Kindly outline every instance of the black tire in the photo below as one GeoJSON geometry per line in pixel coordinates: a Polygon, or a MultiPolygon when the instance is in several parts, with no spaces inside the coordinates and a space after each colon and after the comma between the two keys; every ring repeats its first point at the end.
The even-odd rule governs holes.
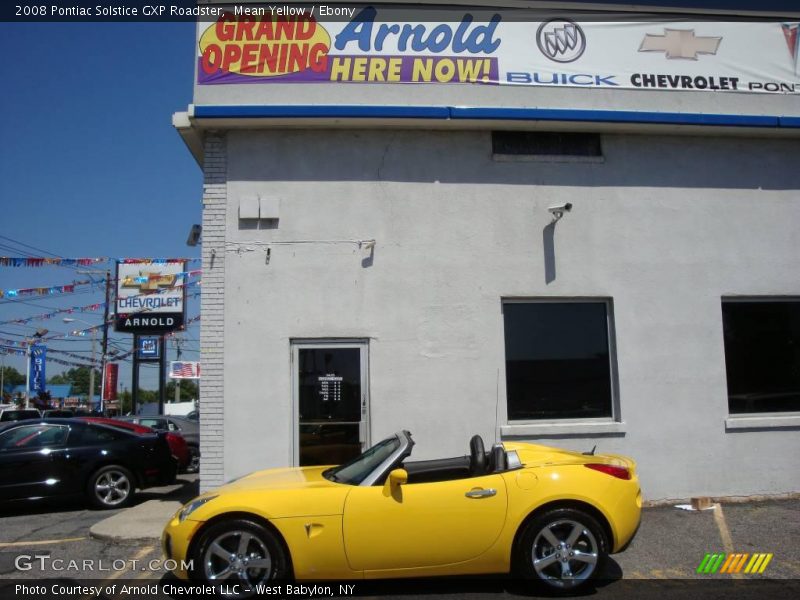
{"type": "Polygon", "coordinates": [[[120,465],[107,465],[94,472],[87,483],[86,492],[89,503],[96,509],[112,509],[123,508],[131,503],[135,495],[135,480],[132,473],[126,468],[120,465]]]}
{"type": "Polygon", "coordinates": [[[215,523],[203,531],[193,553],[192,579],[213,584],[217,582],[227,585],[229,589],[238,584],[240,593],[236,597],[245,597],[255,594],[253,586],[276,580],[288,580],[290,571],[288,557],[280,540],[270,529],[254,521],[246,519],[232,519],[215,523]],[[252,588],[252,593],[248,593],[246,588],[252,588]],[[225,555],[219,550],[223,550],[230,553],[225,555]]]}
{"type": "Polygon", "coordinates": [[[518,571],[524,577],[535,581],[543,588],[553,592],[568,593],[586,587],[602,570],[609,551],[609,542],[606,532],[594,517],[578,509],[566,508],[555,508],[538,515],[526,524],[517,546],[515,560],[518,571]]]}
{"type": "Polygon", "coordinates": [[[200,452],[198,446],[188,446],[189,454],[189,462],[185,469],[186,473],[195,473],[199,472],[200,464],[200,452]]]}

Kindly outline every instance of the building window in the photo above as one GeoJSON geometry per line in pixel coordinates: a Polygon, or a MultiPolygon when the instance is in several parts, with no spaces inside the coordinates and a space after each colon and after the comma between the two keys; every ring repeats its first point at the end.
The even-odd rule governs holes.
{"type": "Polygon", "coordinates": [[[601,139],[599,134],[590,133],[556,132],[493,131],[492,136],[492,150],[495,158],[500,159],[512,157],[523,158],[537,157],[546,160],[588,160],[595,161],[602,158],[601,139]]]}
{"type": "Polygon", "coordinates": [[[729,410],[731,414],[786,412],[800,411],[800,300],[722,300],[722,307],[729,410]]]}
{"type": "Polygon", "coordinates": [[[613,386],[610,323],[610,301],[510,301],[503,304],[505,339],[507,398],[507,412],[509,421],[520,420],[608,418],[613,416],[613,386]]]}

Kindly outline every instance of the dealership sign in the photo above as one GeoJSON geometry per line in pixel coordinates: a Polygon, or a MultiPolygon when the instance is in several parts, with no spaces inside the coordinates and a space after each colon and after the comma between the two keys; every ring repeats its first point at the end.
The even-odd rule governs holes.
{"type": "Polygon", "coordinates": [[[498,13],[454,13],[454,20],[446,22],[393,22],[390,13],[367,6],[345,21],[322,20],[317,7],[297,8],[288,14],[268,5],[233,6],[215,22],[199,22],[198,84],[337,83],[406,83],[429,84],[459,83],[668,91],[798,93],[798,23],[718,21],[606,22],[559,18],[536,22],[507,19],[498,13]]]}
{"type": "Polygon", "coordinates": [[[28,392],[37,394],[46,391],[46,353],[47,347],[43,344],[31,344],[29,351],[28,379],[29,383],[28,392]]]}
{"type": "Polygon", "coordinates": [[[161,333],[182,329],[185,321],[185,282],[187,274],[184,261],[162,263],[150,261],[122,261],[117,263],[117,291],[115,325],[116,331],[136,334],[161,333]]]}

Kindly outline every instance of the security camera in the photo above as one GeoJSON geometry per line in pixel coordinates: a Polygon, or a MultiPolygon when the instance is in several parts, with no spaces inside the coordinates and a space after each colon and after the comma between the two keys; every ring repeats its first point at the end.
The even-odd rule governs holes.
{"type": "Polygon", "coordinates": [[[548,207],[548,211],[553,215],[553,224],[561,218],[562,218],[565,212],[570,212],[573,206],[570,202],[564,204],[548,207]]]}
{"type": "Polygon", "coordinates": [[[202,228],[200,224],[194,224],[191,228],[186,244],[192,247],[197,246],[200,240],[201,236],[202,228]]]}

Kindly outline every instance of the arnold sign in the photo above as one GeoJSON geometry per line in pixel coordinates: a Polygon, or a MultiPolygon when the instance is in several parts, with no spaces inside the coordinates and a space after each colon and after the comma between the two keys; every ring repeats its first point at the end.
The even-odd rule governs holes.
{"type": "Polygon", "coordinates": [[[314,6],[293,8],[291,12],[267,5],[248,6],[234,5],[215,21],[198,23],[198,85],[291,83],[384,84],[462,84],[623,89],[664,92],[669,91],[762,93],[800,93],[798,70],[798,24],[794,22],[696,21],[611,22],[582,19],[577,15],[527,21],[498,12],[451,10],[444,22],[395,21],[389,11],[367,6],[345,20],[326,20],[314,6]]]}
{"type": "Polygon", "coordinates": [[[125,260],[117,263],[117,291],[115,325],[115,331],[138,334],[155,333],[165,333],[183,328],[185,320],[185,285],[188,274],[185,261],[172,261],[166,262],[125,260]]]}

